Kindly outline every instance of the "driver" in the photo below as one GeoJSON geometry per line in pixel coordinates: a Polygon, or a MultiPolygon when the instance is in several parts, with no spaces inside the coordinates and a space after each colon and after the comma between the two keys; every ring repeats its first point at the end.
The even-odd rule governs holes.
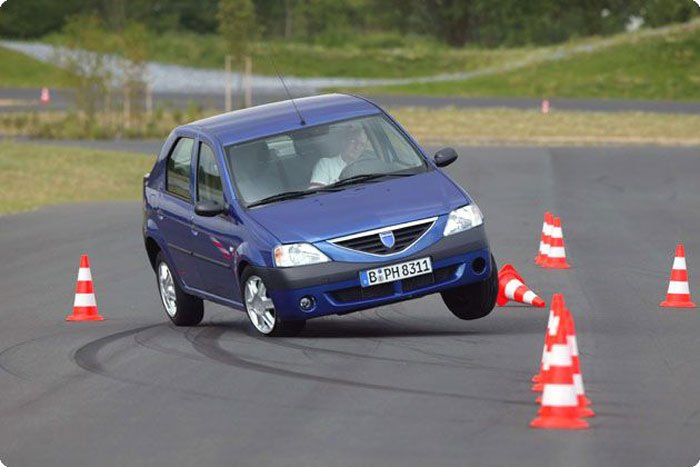
{"type": "Polygon", "coordinates": [[[309,188],[317,188],[337,182],[341,173],[345,167],[358,160],[366,148],[368,138],[364,130],[361,126],[353,126],[349,128],[347,136],[343,140],[344,145],[337,156],[322,158],[315,164],[311,178],[309,188]]]}

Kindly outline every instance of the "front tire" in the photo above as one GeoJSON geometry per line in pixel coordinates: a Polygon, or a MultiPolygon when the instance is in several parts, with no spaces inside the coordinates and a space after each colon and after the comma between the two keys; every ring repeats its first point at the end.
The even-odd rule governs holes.
{"type": "Polygon", "coordinates": [[[242,295],[247,314],[251,323],[257,332],[265,336],[272,336],[276,337],[285,336],[294,336],[300,333],[305,326],[305,320],[282,320],[276,311],[273,301],[268,295],[266,286],[262,278],[255,274],[251,268],[247,267],[241,275],[242,295]]]}
{"type": "Polygon", "coordinates": [[[498,291],[498,275],[496,261],[491,254],[491,274],[486,280],[472,284],[470,284],[447,290],[441,293],[444,303],[453,314],[460,319],[465,320],[470,320],[482,318],[488,315],[493,309],[496,303],[498,291]]]}
{"type": "Polygon", "coordinates": [[[192,296],[184,292],[180,287],[174,277],[163,253],[159,252],[155,260],[158,286],[162,303],[167,315],[176,326],[194,326],[198,324],[202,321],[204,312],[203,302],[200,298],[192,296]]]}

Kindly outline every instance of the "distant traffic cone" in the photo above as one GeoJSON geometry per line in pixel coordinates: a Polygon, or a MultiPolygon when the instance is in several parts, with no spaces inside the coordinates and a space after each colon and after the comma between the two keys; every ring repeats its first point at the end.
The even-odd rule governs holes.
{"type": "Polygon", "coordinates": [[[580,361],[574,319],[569,309],[565,307],[564,310],[563,319],[567,321],[567,341],[570,347],[572,358],[572,362],[574,385],[576,390],[578,409],[579,417],[590,417],[595,416],[595,412],[588,406],[592,403],[586,396],[580,366],[580,361]]]}
{"type": "Polygon", "coordinates": [[[659,305],[662,307],[685,308],[695,308],[696,304],[692,301],[689,289],[688,278],[688,274],[683,243],[679,243],[676,248],[675,256],[672,268],[670,281],[668,287],[666,300],[659,305]]]}
{"type": "MultiPolygon", "coordinates": [[[[568,322],[562,318],[557,324],[556,334],[552,343],[552,347],[547,357],[548,368],[543,377],[544,387],[541,404],[537,417],[531,421],[530,427],[548,429],[582,429],[589,428],[588,422],[580,418],[573,374],[571,351],[567,339],[568,322]]],[[[558,300],[557,304],[559,315],[563,313],[562,301],[558,300]]]]}
{"type": "Polygon", "coordinates": [[[535,259],[535,264],[541,264],[548,256],[551,240],[551,232],[553,220],[553,216],[548,210],[544,215],[543,225],[542,230],[541,237],[538,254],[535,259]]]}
{"type": "Polygon", "coordinates": [[[81,258],[77,281],[73,310],[72,314],[66,317],[66,321],[97,321],[105,319],[98,313],[94,292],[89,260],[87,255],[82,255],[81,258]]]}
{"type": "Polygon", "coordinates": [[[571,267],[567,262],[562,229],[561,225],[561,221],[559,217],[554,217],[553,226],[551,236],[551,246],[549,250],[547,259],[539,265],[545,268],[560,269],[566,269],[571,267]]]}
{"type": "MultiPolygon", "coordinates": [[[[552,298],[545,337],[543,350],[540,367],[540,372],[532,378],[534,384],[531,388],[531,392],[542,392],[544,387],[543,382],[544,375],[549,368],[547,358],[552,346],[552,343],[558,329],[561,318],[561,311],[564,307],[563,294],[555,293],[552,298]]],[[[537,402],[540,403],[539,396],[537,402]]]]}
{"type": "Polygon", "coordinates": [[[550,103],[548,99],[543,99],[541,102],[541,113],[544,114],[548,114],[550,110],[550,103]]]}
{"type": "Polygon", "coordinates": [[[49,104],[50,102],[50,92],[48,87],[43,87],[41,90],[40,98],[40,102],[43,104],[49,104]]]}
{"type": "Polygon", "coordinates": [[[511,264],[505,264],[499,272],[498,276],[499,282],[499,288],[497,300],[497,305],[502,306],[511,300],[541,308],[546,305],[543,299],[538,296],[525,285],[522,278],[511,264]]]}

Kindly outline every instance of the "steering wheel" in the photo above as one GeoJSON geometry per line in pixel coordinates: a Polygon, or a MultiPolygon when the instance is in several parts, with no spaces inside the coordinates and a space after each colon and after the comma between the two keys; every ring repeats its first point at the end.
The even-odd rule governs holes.
{"type": "Polygon", "coordinates": [[[400,165],[394,162],[388,163],[373,157],[362,157],[354,161],[349,164],[343,169],[339,175],[339,181],[358,175],[371,174],[379,174],[397,171],[402,169],[400,165]]]}

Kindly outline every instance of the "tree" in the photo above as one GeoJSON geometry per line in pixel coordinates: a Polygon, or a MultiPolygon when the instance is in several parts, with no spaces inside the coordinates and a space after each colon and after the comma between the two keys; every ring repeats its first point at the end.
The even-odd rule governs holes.
{"type": "Polygon", "coordinates": [[[219,31],[225,42],[226,50],[239,62],[245,56],[249,56],[253,42],[257,39],[258,31],[254,6],[252,0],[220,0],[217,16],[219,27],[219,31]]]}

